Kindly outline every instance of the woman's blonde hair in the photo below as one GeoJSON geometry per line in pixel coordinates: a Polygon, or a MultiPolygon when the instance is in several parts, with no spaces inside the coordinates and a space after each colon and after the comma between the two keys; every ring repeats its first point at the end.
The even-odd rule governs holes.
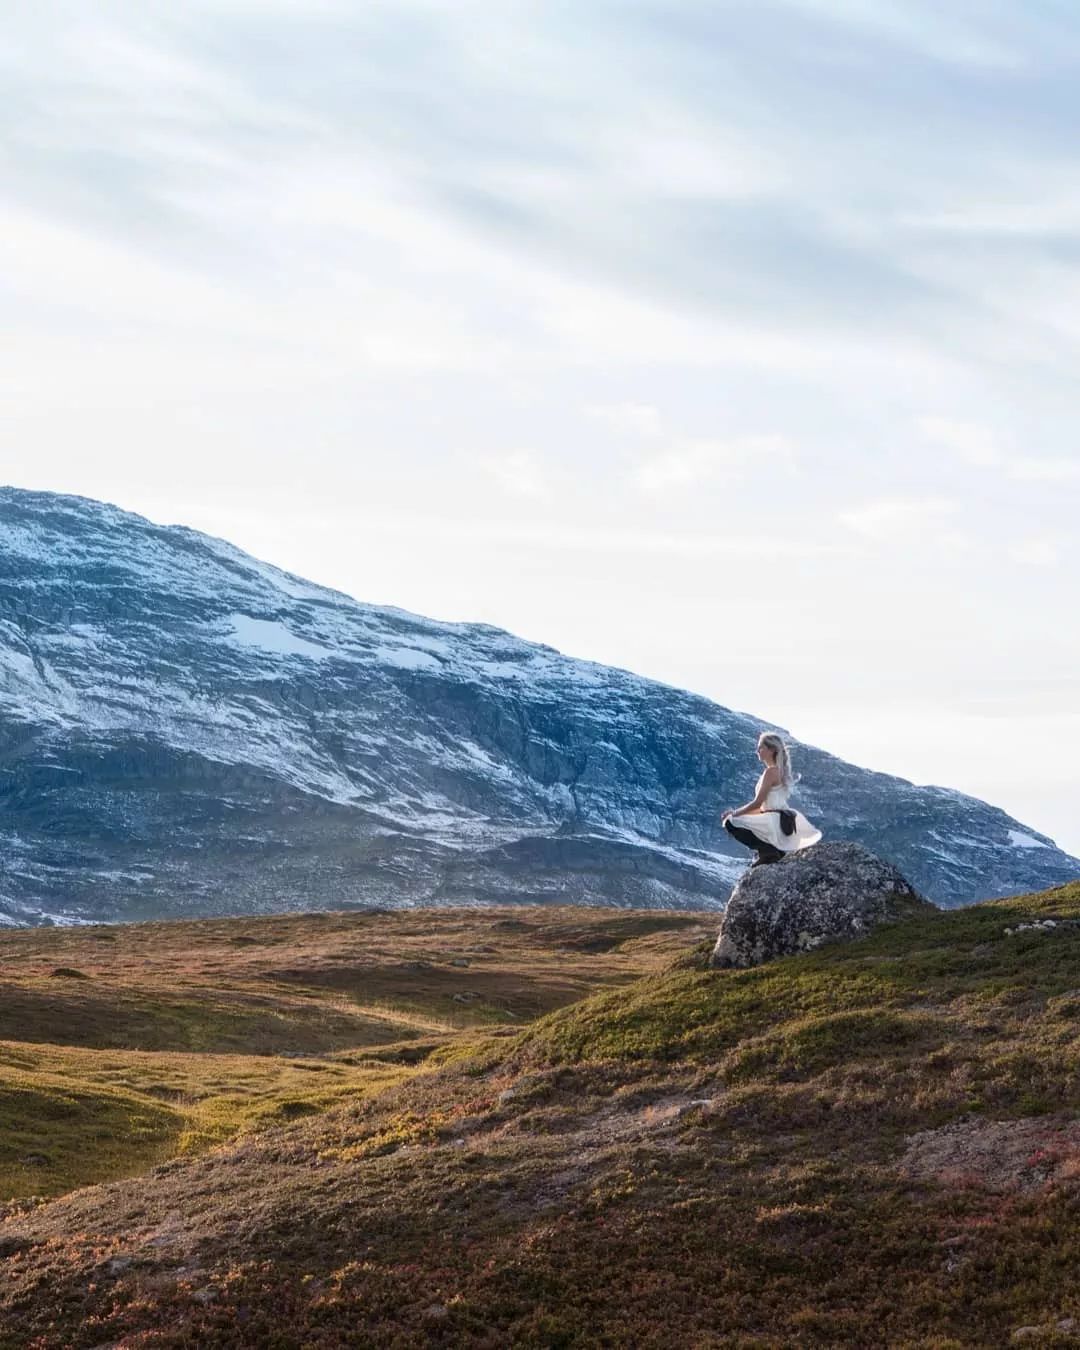
{"type": "Polygon", "coordinates": [[[759,747],[763,746],[773,751],[775,756],[775,764],[780,774],[781,784],[786,788],[790,789],[798,778],[792,771],[790,753],[783,739],[778,733],[764,732],[759,736],[758,743],[759,747]]]}

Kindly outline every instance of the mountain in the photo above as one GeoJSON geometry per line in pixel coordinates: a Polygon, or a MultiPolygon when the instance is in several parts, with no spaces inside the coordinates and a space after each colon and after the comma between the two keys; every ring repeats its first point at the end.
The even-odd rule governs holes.
{"type": "MultiPolygon", "coordinates": [[[[490,625],[436,622],[396,608],[364,604],[254,559],[225,541],[80,497],[4,488],[0,490],[0,922],[33,924],[340,907],[528,900],[697,909],[723,903],[746,858],[719,827],[719,811],[752,791],[755,737],[769,724],[688,692],[531,643],[490,625]]],[[[859,768],[795,741],[801,806],[829,835],[860,841],[897,865],[923,893],[945,906],[1047,886],[1080,876],[1080,864],[1035,830],[972,797],[859,768]]]]}

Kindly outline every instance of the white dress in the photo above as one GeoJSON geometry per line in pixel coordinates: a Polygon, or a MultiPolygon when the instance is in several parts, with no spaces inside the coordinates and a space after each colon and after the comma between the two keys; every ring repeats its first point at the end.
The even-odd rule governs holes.
{"type": "MultiPolygon", "coordinates": [[[[793,810],[787,805],[791,789],[778,785],[769,789],[762,810],[730,817],[731,824],[748,830],[761,839],[784,852],[796,851],[821,841],[822,833],[801,812],[794,810],[796,825],[794,833],[788,836],[782,832],[779,809],[793,810]]],[[[755,796],[760,789],[764,774],[757,781],[755,796]]]]}

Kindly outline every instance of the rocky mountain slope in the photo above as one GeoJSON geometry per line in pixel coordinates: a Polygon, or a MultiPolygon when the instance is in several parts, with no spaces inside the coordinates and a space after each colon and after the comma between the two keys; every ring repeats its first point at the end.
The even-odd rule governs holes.
{"type": "MultiPolygon", "coordinates": [[[[260,562],[221,540],[77,497],[0,488],[0,922],[76,921],[367,905],[529,900],[695,908],[723,903],[746,858],[719,828],[719,812],[751,791],[760,720],[628,672],[572,658],[487,625],[439,623],[393,608],[363,604],[260,562]]],[[[948,905],[1055,884],[1080,874],[1080,865],[1035,830],[968,796],[860,769],[810,746],[797,746],[801,806],[830,835],[865,843],[897,865],[930,899],[948,905]]]]}

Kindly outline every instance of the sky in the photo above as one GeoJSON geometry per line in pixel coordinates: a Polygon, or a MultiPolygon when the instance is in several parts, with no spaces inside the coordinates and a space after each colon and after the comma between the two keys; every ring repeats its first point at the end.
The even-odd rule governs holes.
{"type": "Polygon", "coordinates": [[[985,797],[1080,855],[1080,542],[1080,157],[1080,8],[1068,0],[458,0],[37,0],[6,15],[0,73],[0,482],[102,498],[165,523],[186,523],[355,597],[444,619],[478,621],[707,695],[862,765],[985,797]]]}

